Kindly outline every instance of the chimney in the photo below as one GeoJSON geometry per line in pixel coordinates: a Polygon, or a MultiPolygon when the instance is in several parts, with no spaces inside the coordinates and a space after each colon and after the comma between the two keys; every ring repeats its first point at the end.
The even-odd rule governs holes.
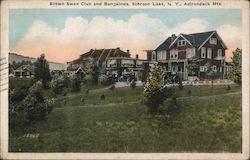
{"type": "Polygon", "coordinates": [[[136,59],[139,59],[139,55],[137,53],[136,55],[136,59]]]}
{"type": "Polygon", "coordinates": [[[130,50],[128,48],[127,53],[130,54],[130,50]]]}
{"type": "Polygon", "coordinates": [[[118,47],[117,50],[120,50],[120,47],[118,47]]]}
{"type": "Polygon", "coordinates": [[[171,44],[175,39],[176,38],[175,34],[172,34],[171,37],[171,44]]]}

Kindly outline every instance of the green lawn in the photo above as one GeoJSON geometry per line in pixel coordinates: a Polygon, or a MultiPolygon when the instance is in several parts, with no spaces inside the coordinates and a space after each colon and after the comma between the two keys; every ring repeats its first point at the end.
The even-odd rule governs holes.
{"type": "MultiPolygon", "coordinates": [[[[83,104],[80,100],[83,95],[74,97],[68,97],[66,106],[60,106],[62,100],[57,101],[59,107],[64,107],[54,109],[46,121],[36,122],[24,127],[20,127],[10,130],[9,141],[9,152],[15,152],[21,151],[24,152],[241,152],[241,94],[236,95],[220,96],[204,99],[194,98],[178,100],[176,104],[170,101],[165,102],[161,108],[160,112],[153,114],[149,114],[146,107],[141,103],[142,95],[142,88],[137,88],[133,90],[129,88],[121,88],[123,89],[107,90],[91,90],[89,94],[84,96],[86,100],[83,104]],[[171,112],[171,108],[178,108],[176,112],[171,112]],[[105,101],[100,98],[101,94],[105,95],[105,101]],[[114,104],[106,107],[99,107],[106,104],[114,104]]],[[[191,89],[191,96],[195,96],[216,95],[231,92],[240,91],[240,87],[233,87],[228,91],[226,86],[214,86],[213,92],[209,89],[212,87],[186,87],[181,90],[176,88],[177,96],[188,96],[187,91],[191,89]]]]}

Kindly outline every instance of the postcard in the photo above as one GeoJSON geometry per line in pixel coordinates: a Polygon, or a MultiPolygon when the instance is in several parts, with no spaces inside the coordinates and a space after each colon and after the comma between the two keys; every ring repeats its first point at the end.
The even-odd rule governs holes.
{"type": "Polygon", "coordinates": [[[0,62],[1,140],[0,155],[2,159],[249,159],[249,1],[179,1],[101,0],[92,1],[84,0],[57,0],[34,1],[26,0],[5,1],[1,2],[1,56],[0,62]]]}

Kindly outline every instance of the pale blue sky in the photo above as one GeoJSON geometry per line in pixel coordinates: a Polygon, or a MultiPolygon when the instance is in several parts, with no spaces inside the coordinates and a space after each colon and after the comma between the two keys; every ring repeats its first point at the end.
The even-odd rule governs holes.
{"type": "Polygon", "coordinates": [[[126,21],[133,15],[139,13],[144,13],[148,15],[153,18],[157,18],[161,20],[165,24],[169,27],[173,27],[186,21],[192,18],[198,18],[206,20],[208,23],[207,30],[215,30],[219,26],[223,24],[230,24],[235,26],[241,28],[242,24],[242,14],[241,10],[237,9],[11,9],[9,13],[9,32],[10,48],[12,48],[24,37],[34,21],[39,20],[46,22],[49,27],[55,27],[59,29],[63,29],[65,21],[68,17],[74,17],[81,16],[86,19],[90,21],[93,17],[98,16],[110,17],[116,20],[122,20],[126,21]]]}

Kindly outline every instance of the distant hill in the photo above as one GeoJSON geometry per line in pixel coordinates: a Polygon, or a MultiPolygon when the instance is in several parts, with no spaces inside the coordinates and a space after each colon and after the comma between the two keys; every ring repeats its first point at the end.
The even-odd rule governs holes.
{"type": "MultiPolygon", "coordinates": [[[[20,55],[16,53],[9,53],[9,64],[11,64],[15,61],[16,63],[24,61],[28,61],[32,62],[32,63],[36,61],[36,58],[25,56],[20,55]]],[[[66,70],[66,64],[64,63],[49,62],[48,61],[50,70],[66,70]]]]}
{"type": "Polygon", "coordinates": [[[32,63],[36,61],[36,58],[29,57],[16,54],[17,53],[9,53],[9,63],[12,64],[15,60],[16,63],[24,61],[28,61],[32,62],[32,63]]]}

